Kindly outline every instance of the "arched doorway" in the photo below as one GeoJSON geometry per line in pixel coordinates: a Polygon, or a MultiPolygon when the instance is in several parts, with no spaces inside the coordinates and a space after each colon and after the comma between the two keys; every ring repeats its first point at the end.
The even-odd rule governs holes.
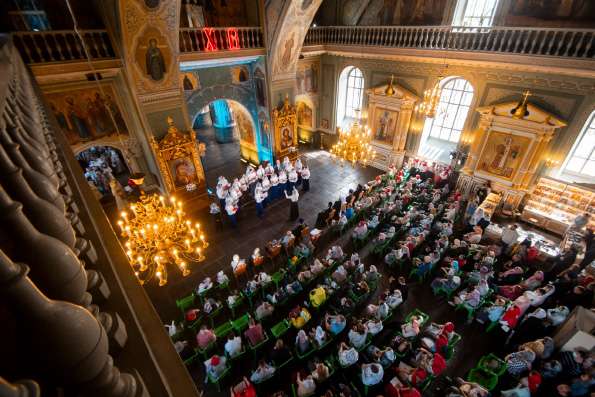
{"type": "Polygon", "coordinates": [[[208,187],[216,185],[218,177],[222,175],[229,179],[234,178],[243,173],[248,162],[256,164],[259,162],[256,136],[257,128],[252,115],[244,105],[237,101],[229,99],[218,99],[209,103],[199,111],[194,120],[193,128],[197,133],[198,139],[206,144],[206,152],[202,160],[208,187]]]}
{"type": "Polygon", "coordinates": [[[88,182],[98,198],[102,201],[109,201],[112,197],[112,190],[110,187],[110,180],[114,179],[119,183],[121,188],[126,187],[131,171],[122,153],[118,148],[110,146],[101,146],[92,146],[76,154],[76,158],[79,163],[88,182]]]}

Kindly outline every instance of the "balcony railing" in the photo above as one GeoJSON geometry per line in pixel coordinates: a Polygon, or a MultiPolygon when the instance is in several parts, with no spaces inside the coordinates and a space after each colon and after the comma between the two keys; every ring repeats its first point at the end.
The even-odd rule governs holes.
{"type": "MultiPolygon", "coordinates": [[[[12,33],[14,43],[26,63],[33,64],[74,61],[82,61],[87,59],[81,40],[77,34],[71,30],[55,30],[53,31],[27,32],[16,32],[12,33]]],[[[81,33],[87,50],[92,60],[115,59],[117,56],[106,30],[85,30],[81,33]]]]}
{"type": "Polygon", "coordinates": [[[230,51],[248,49],[259,49],[264,48],[264,43],[262,35],[262,31],[260,27],[245,27],[213,28],[206,27],[204,28],[181,28],[179,32],[179,44],[181,53],[202,52],[230,51]]]}
{"type": "Polygon", "coordinates": [[[440,50],[490,52],[524,55],[537,55],[558,57],[585,58],[593,58],[595,53],[595,30],[587,29],[540,28],[510,27],[475,28],[447,26],[398,26],[392,27],[366,26],[331,26],[310,28],[305,39],[304,46],[325,45],[341,45],[374,46],[397,48],[413,48],[423,50],[440,50]]]}

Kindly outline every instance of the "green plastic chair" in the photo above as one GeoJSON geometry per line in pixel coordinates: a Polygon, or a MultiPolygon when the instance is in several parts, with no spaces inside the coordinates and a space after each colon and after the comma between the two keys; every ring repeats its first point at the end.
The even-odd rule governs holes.
{"type": "Polygon", "coordinates": [[[183,361],[186,367],[189,367],[193,365],[197,360],[199,356],[199,355],[195,350],[195,353],[190,357],[189,357],[183,361]]]}
{"type": "Polygon", "coordinates": [[[264,337],[262,341],[261,341],[255,345],[252,345],[250,341],[248,341],[249,349],[251,350],[255,357],[256,357],[256,355],[257,351],[269,341],[269,337],[267,333],[264,330],[263,333],[264,337]]]}
{"type": "Polygon", "coordinates": [[[209,319],[211,326],[211,328],[214,328],[214,320],[217,315],[221,313],[223,309],[223,305],[221,305],[215,310],[208,314],[207,317],[209,319]]]}
{"type": "Polygon", "coordinates": [[[491,391],[497,386],[498,382],[498,377],[495,373],[479,368],[473,368],[470,372],[468,377],[468,381],[477,383],[483,386],[490,391],[491,391]]]}
{"type": "Polygon", "coordinates": [[[221,325],[214,329],[214,332],[217,338],[218,339],[222,339],[228,336],[231,331],[232,333],[233,327],[233,326],[228,320],[221,325]]]}
{"type": "Polygon", "coordinates": [[[277,289],[278,289],[280,284],[283,280],[285,276],[286,272],[284,269],[280,269],[280,270],[274,273],[271,277],[272,281],[277,289]]]}
{"type": "Polygon", "coordinates": [[[295,358],[293,354],[290,353],[290,357],[284,362],[280,364],[274,363],[277,369],[277,371],[279,371],[293,362],[295,358]]]}
{"type": "Polygon", "coordinates": [[[467,312],[467,322],[471,321],[476,311],[480,306],[481,308],[481,301],[478,306],[474,308],[465,303],[457,304],[455,308],[455,311],[464,310],[467,312]]]}
{"type": "Polygon", "coordinates": [[[243,305],[245,298],[244,294],[241,291],[238,297],[233,305],[228,305],[229,308],[232,314],[232,317],[236,318],[236,309],[243,305]]]}
{"type": "Polygon", "coordinates": [[[217,287],[220,291],[228,290],[226,291],[230,292],[230,284],[229,279],[228,281],[222,284],[218,284],[217,287]]]}
{"type": "Polygon", "coordinates": [[[236,319],[231,321],[233,329],[238,333],[240,333],[244,331],[244,330],[248,328],[250,319],[250,315],[247,313],[236,319]]]}
{"type": "Polygon", "coordinates": [[[208,374],[208,382],[216,385],[217,391],[221,391],[220,383],[222,379],[226,377],[229,373],[231,371],[231,367],[227,365],[227,368],[218,376],[220,377],[214,378],[210,375],[212,374],[208,374]]]}
{"type": "Polygon", "coordinates": [[[417,316],[417,317],[421,318],[420,325],[420,327],[423,327],[428,321],[430,317],[428,314],[416,308],[406,316],[405,321],[405,322],[409,322],[413,316],[417,316]]]}
{"type": "Polygon", "coordinates": [[[303,360],[307,358],[313,354],[316,350],[313,345],[311,348],[306,351],[307,352],[301,353],[299,352],[296,347],[295,351],[297,359],[303,360]]]}
{"type": "Polygon", "coordinates": [[[254,298],[259,295],[260,291],[260,288],[258,288],[252,293],[244,293],[244,295],[248,300],[250,310],[253,310],[254,298]]]}
{"type": "Polygon", "coordinates": [[[182,314],[183,319],[184,318],[187,311],[195,307],[195,295],[193,291],[190,295],[185,297],[178,300],[176,300],[176,305],[180,310],[182,314]]]}
{"type": "Polygon", "coordinates": [[[501,359],[493,353],[491,353],[482,357],[478,363],[476,367],[488,371],[495,373],[499,377],[503,375],[506,371],[507,366],[505,361],[501,359]],[[498,363],[498,367],[494,368],[490,368],[488,364],[490,361],[494,361],[498,363]]]}
{"type": "Polygon", "coordinates": [[[271,332],[274,338],[277,339],[281,337],[287,333],[290,329],[291,325],[287,319],[284,319],[276,324],[271,328],[271,332]]]}
{"type": "Polygon", "coordinates": [[[208,359],[208,355],[216,346],[216,341],[213,341],[203,349],[199,348],[201,347],[197,347],[196,346],[195,351],[202,356],[204,360],[207,360],[208,359]]]}

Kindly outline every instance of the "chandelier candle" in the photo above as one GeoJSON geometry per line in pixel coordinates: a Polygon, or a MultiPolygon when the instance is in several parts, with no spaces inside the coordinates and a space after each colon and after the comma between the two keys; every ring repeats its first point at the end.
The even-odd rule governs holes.
{"type": "Polygon", "coordinates": [[[185,219],[185,214],[182,209],[183,203],[172,196],[168,200],[163,196],[155,194],[147,196],[143,194],[139,201],[130,205],[131,214],[125,211],[121,212],[121,218],[118,222],[122,235],[126,240],[125,245],[130,264],[142,285],[155,277],[161,286],[166,285],[168,278],[167,265],[174,265],[178,267],[184,277],[188,276],[191,272],[189,268],[191,263],[202,262],[205,258],[202,252],[209,246],[198,222],[194,224],[189,220],[185,219]]]}

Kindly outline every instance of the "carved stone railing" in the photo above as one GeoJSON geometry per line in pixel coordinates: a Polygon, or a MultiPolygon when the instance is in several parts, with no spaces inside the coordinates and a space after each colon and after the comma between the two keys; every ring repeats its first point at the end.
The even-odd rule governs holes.
{"type": "Polygon", "coordinates": [[[331,26],[327,27],[313,27],[309,29],[303,46],[332,45],[374,46],[396,48],[411,48],[423,50],[441,50],[464,51],[559,57],[581,58],[586,59],[593,58],[595,54],[595,30],[585,29],[505,27],[477,28],[446,26],[331,26]]]}
{"type": "MultiPolygon", "coordinates": [[[[87,57],[83,49],[82,43],[78,35],[73,30],[57,30],[53,31],[27,32],[13,32],[12,35],[14,44],[18,49],[24,61],[29,64],[34,64],[55,62],[84,61],[87,57]]],[[[117,55],[106,30],[83,30],[81,33],[86,47],[92,60],[116,59],[117,55]]]]}
{"type": "Polygon", "coordinates": [[[261,27],[243,27],[213,28],[205,27],[203,28],[181,28],[179,32],[179,45],[181,53],[229,51],[252,49],[260,49],[264,48],[264,44],[261,27]]]}
{"type": "Polygon", "coordinates": [[[37,380],[44,386],[43,395],[126,397],[171,396],[199,396],[196,388],[171,342],[152,304],[130,269],[126,256],[99,203],[94,197],[68,144],[47,107],[35,82],[8,36],[0,36],[0,180],[0,323],[4,332],[0,342],[0,377],[37,380]]]}

